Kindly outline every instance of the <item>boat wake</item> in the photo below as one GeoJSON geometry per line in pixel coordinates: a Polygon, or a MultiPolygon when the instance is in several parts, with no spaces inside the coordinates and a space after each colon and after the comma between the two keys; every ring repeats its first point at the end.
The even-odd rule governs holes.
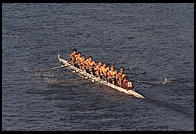
{"type": "Polygon", "coordinates": [[[59,65],[61,66],[54,67],[47,69],[27,69],[27,67],[24,67],[23,71],[26,72],[47,72],[52,70],[57,69],[64,67],[63,65],[59,65]]]}
{"type": "Polygon", "coordinates": [[[63,83],[56,81],[58,80],[45,79],[44,78],[44,83],[45,81],[48,85],[53,86],[57,86],[62,84],[63,83]]]}
{"type": "Polygon", "coordinates": [[[29,69],[26,67],[24,67],[23,71],[26,72],[41,72],[45,70],[35,69],[29,69]]]}
{"type": "Polygon", "coordinates": [[[41,73],[37,73],[33,76],[37,77],[41,77],[50,78],[55,78],[56,76],[52,74],[41,73]]]}

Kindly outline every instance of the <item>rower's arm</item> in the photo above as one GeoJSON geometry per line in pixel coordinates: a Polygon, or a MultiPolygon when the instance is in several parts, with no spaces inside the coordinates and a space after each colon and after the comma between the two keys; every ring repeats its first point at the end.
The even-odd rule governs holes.
{"type": "Polygon", "coordinates": [[[107,74],[110,78],[111,76],[110,74],[108,70],[107,74]]]}
{"type": "Polygon", "coordinates": [[[98,69],[98,67],[96,65],[94,69],[96,72],[98,69]]]}
{"type": "Polygon", "coordinates": [[[101,75],[103,75],[102,68],[99,69],[101,70],[99,70],[101,75]]]}
{"type": "Polygon", "coordinates": [[[118,72],[116,75],[116,79],[118,80],[119,76],[118,72]]]}
{"type": "Polygon", "coordinates": [[[87,67],[88,65],[87,61],[86,60],[84,63],[87,67]]]}
{"type": "Polygon", "coordinates": [[[96,63],[94,62],[93,63],[96,67],[96,63]]]}
{"type": "Polygon", "coordinates": [[[117,74],[117,71],[115,71],[115,73],[113,77],[114,78],[116,78],[117,74]]]}

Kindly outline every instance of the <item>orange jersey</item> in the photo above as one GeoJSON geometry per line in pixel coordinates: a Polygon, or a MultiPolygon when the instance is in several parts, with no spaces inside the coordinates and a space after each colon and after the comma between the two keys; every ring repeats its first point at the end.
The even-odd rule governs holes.
{"type": "Polygon", "coordinates": [[[76,56],[76,60],[80,62],[82,59],[82,57],[79,57],[77,54],[76,56]]]}
{"type": "Polygon", "coordinates": [[[116,75],[116,71],[109,71],[110,76],[113,77],[116,75]]]}
{"type": "Polygon", "coordinates": [[[105,76],[106,74],[108,70],[109,69],[102,66],[101,69],[101,71],[105,76]]]}
{"type": "Polygon", "coordinates": [[[73,53],[71,53],[70,56],[70,60],[75,61],[76,59],[76,57],[77,55],[73,53]]]}
{"type": "Polygon", "coordinates": [[[96,63],[93,61],[90,62],[88,59],[87,61],[87,65],[91,67],[94,67],[92,66],[96,63]]]}
{"type": "Polygon", "coordinates": [[[123,79],[126,75],[122,73],[118,73],[118,74],[120,77],[120,79],[123,79]]]}

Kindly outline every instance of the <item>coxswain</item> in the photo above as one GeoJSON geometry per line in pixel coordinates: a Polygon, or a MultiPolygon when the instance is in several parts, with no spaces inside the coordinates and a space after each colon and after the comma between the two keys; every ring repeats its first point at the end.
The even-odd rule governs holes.
{"type": "Polygon", "coordinates": [[[100,75],[103,79],[107,80],[107,73],[109,69],[104,62],[103,67],[102,65],[100,71],[100,75]]]}
{"type": "Polygon", "coordinates": [[[124,72],[124,68],[122,67],[121,66],[120,71],[116,76],[116,79],[119,86],[121,87],[123,81],[126,75],[124,72]]]}
{"type": "Polygon", "coordinates": [[[122,88],[129,90],[134,90],[134,86],[132,81],[128,79],[129,78],[125,76],[125,77],[122,83],[122,88]]]}
{"type": "Polygon", "coordinates": [[[91,75],[94,75],[94,66],[97,64],[93,61],[92,56],[88,56],[90,57],[86,60],[86,63],[87,67],[86,65],[87,72],[91,73],[91,75]]]}
{"type": "Polygon", "coordinates": [[[116,79],[117,71],[115,71],[114,66],[115,65],[111,65],[110,70],[108,72],[108,81],[112,83],[113,84],[117,83],[116,82],[116,79]]]}
{"type": "Polygon", "coordinates": [[[100,60],[97,65],[96,65],[94,69],[96,76],[100,77],[100,72],[102,65],[102,61],[100,60]]]}
{"type": "Polygon", "coordinates": [[[76,58],[77,53],[77,49],[75,48],[74,48],[72,53],[70,55],[70,63],[75,66],[76,58]]]}

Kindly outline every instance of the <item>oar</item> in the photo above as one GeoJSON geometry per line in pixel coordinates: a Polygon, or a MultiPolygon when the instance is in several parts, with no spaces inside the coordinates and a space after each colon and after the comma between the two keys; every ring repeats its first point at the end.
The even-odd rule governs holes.
{"type": "Polygon", "coordinates": [[[67,65],[63,65],[55,67],[45,70],[36,70],[39,72],[45,72],[55,69],[61,68],[66,66],[67,65]]]}
{"type": "Polygon", "coordinates": [[[54,67],[47,70],[51,70],[61,68],[65,66],[66,65],[62,65],[60,66],[54,67]]]}
{"type": "Polygon", "coordinates": [[[147,81],[135,80],[131,80],[134,82],[147,84],[153,85],[153,83],[145,82],[147,81]]]}
{"type": "MultiPolygon", "coordinates": [[[[59,65],[61,66],[54,67],[46,70],[42,70],[43,72],[55,69],[66,67],[71,65],[59,65]]],[[[66,62],[70,64],[70,61],[66,62]]]]}
{"type": "Polygon", "coordinates": [[[141,73],[128,73],[126,74],[137,75],[142,75],[147,73],[145,72],[141,73]]]}

